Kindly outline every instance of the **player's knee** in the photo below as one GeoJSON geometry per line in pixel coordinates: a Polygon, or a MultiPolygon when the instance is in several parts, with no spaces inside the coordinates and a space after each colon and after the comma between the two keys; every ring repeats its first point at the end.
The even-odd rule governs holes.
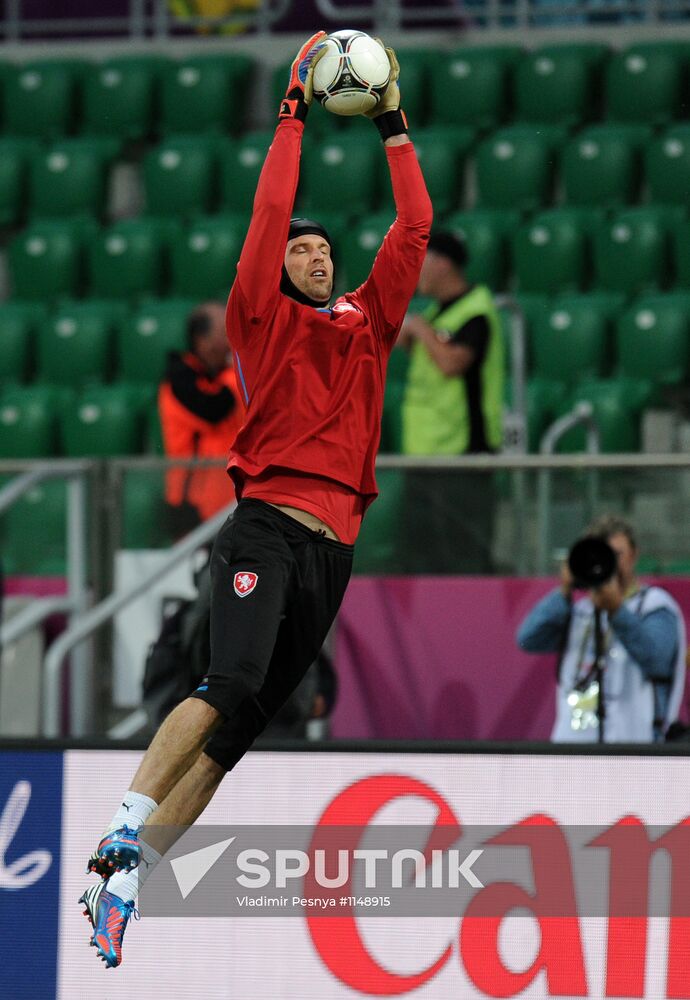
{"type": "Polygon", "coordinates": [[[196,698],[213,706],[227,719],[240,711],[242,706],[252,701],[261,689],[265,678],[265,670],[253,663],[243,663],[230,675],[212,672],[204,679],[194,693],[196,698]]]}

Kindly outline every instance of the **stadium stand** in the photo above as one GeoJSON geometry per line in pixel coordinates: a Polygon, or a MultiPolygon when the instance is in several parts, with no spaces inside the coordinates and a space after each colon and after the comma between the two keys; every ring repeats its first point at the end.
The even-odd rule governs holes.
{"type": "MultiPolygon", "coordinates": [[[[543,45],[530,51],[517,45],[463,46],[438,55],[416,47],[399,51],[405,79],[405,102],[439,222],[463,235],[471,249],[470,278],[515,296],[524,313],[528,338],[530,447],[536,447],[538,431],[568,403],[583,378],[595,377],[597,400],[617,378],[643,377],[662,390],[686,381],[688,304],[682,290],[690,288],[690,125],[683,121],[688,48],[676,42],[640,42],[616,50],[597,41],[543,45]]],[[[49,59],[2,67],[3,134],[0,140],[0,237],[7,249],[10,297],[0,308],[5,348],[0,364],[2,393],[16,383],[87,386],[94,380],[108,388],[106,415],[119,399],[117,385],[154,387],[169,349],[182,346],[184,312],[200,297],[224,297],[231,282],[271,130],[247,131],[237,111],[249,77],[246,56],[170,59],[154,53],[109,58],[102,62],[49,59]],[[113,211],[113,177],[126,166],[139,193],[125,217],[113,211]]],[[[356,286],[364,277],[393,216],[391,194],[372,131],[315,108],[310,121],[296,210],[322,217],[333,239],[340,288],[356,286]]],[[[62,422],[61,437],[37,430],[43,419],[25,397],[16,403],[18,424],[26,425],[26,454],[84,453],[85,440],[73,418],[62,422]]],[[[386,447],[396,448],[402,378],[388,383],[386,447]]],[[[145,439],[140,431],[119,436],[117,447],[139,449],[145,439]]],[[[274,96],[283,90],[287,67],[280,65],[269,82],[274,96]]]]}

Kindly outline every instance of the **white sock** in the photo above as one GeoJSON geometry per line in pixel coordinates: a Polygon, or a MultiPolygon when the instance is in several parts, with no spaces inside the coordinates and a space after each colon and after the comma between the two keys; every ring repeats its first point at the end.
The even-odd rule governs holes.
{"type": "Polygon", "coordinates": [[[106,832],[125,826],[138,831],[143,827],[158,805],[153,799],[140,793],[127,791],[121,804],[106,832]]]}
{"type": "Polygon", "coordinates": [[[130,872],[118,872],[109,878],[106,887],[107,891],[119,897],[125,902],[129,902],[135,898],[146,880],[160,861],[162,856],[142,838],[141,843],[141,859],[139,865],[130,872]]]}

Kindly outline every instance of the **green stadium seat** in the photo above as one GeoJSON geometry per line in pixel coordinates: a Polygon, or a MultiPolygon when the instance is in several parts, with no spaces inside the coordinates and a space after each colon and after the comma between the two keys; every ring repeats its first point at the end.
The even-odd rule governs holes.
{"type": "Polygon", "coordinates": [[[4,129],[7,133],[18,136],[33,136],[43,139],[65,135],[71,130],[75,115],[76,80],[75,63],[68,60],[57,61],[47,60],[27,63],[10,68],[5,73],[2,90],[3,118],[4,129]]]}
{"type": "MultiPolygon", "coordinates": [[[[423,171],[427,188],[436,214],[441,215],[455,208],[462,200],[463,175],[465,158],[474,140],[475,132],[468,128],[445,125],[414,129],[414,143],[416,152],[423,171]]],[[[386,206],[394,204],[386,159],[379,155],[378,162],[380,189],[385,192],[383,201],[386,206]]]]}
{"type": "Polygon", "coordinates": [[[34,154],[31,160],[29,176],[29,210],[32,215],[40,218],[81,215],[102,216],[104,212],[108,167],[118,150],[117,143],[113,144],[109,138],[89,139],[76,138],[63,140],[34,154]]]}
{"type": "Polygon", "coordinates": [[[164,134],[174,133],[241,132],[243,125],[243,110],[246,106],[248,88],[252,78],[252,60],[244,56],[225,53],[221,55],[191,57],[183,60],[172,60],[163,66],[161,77],[160,112],[159,125],[164,134]]]}
{"type": "Polygon", "coordinates": [[[161,423],[157,405],[154,405],[148,409],[148,417],[145,438],[145,451],[162,457],[165,453],[161,423]]]}
{"type": "Polygon", "coordinates": [[[379,452],[383,454],[402,454],[402,437],[403,433],[402,418],[402,408],[404,400],[405,390],[405,385],[395,381],[387,381],[385,388],[382,416],[381,433],[379,452]]]}
{"type": "Polygon", "coordinates": [[[559,134],[556,129],[546,127],[512,126],[497,131],[484,141],[477,150],[476,161],[478,204],[484,207],[489,207],[529,211],[540,207],[550,201],[559,134]]]}
{"type": "MultiPolygon", "coordinates": [[[[537,377],[532,377],[527,381],[526,393],[528,447],[530,452],[538,452],[541,439],[548,426],[555,420],[562,407],[567,395],[567,388],[564,382],[556,380],[537,377]]],[[[506,386],[510,386],[509,380],[506,380],[506,386]]]]}
{"type": "Polygon", "coordinates": [[[552,304],[567,308],[579,308],[591,310],[602,316],[607,324],[612,324],[618,317],[627,303],[627,298],[623,293],[600,289],[596,289],[585,293],[571,294],[565,293],[559,295],[548,302],[549,309],[552,304]]]}
{"type": "Polygon", "coordinates": [[[433,62],[430,69],[430,121],[436,124],[448,123],[486,129],[494,127],[504,120],[507,114],[510,71],[523,53],[518,47],[506,46],[502,47],[470,47],[459,49],[445,56],[439,55],[433,62]]]}
{"type": "Polygon", "coordinates": [[[404,88],[403,92],[405,113],[416,134],[418,127],[427,123],[429,106],[429,89],[431,69],[435,60],[433,51],[428,48],[397,48],[396,53],[399,61],[404,88]]]}
{"type": "Polygon", "coordinates": [[[143,177],[147,214],[155,216],[199,214],[210,210],[215,199],[216,177],[216,154],[217,142],[213,137],[201,136],[172,137],[164,141],[145,155],[143,163],[143,177]]]}
{"type": "Polygon", "coordinates": [[[537,293],[529,293],[517,291],[511,296],[520,309],[528,329],[530,324],[540,317],[544,310],[548,308],[552,297],[537,293]]]}
{"type": "Polygon", "coordinates": [[[125,299],[143,295],[158,295],[162,290],[164,278],[164,255],[168,245],[169,225],[155,219],[142,217],[121,221],[97,233],[87,248],[88,283],[91,294],[103,297],[111,296],[125,299]]]}
{"type": "Polygon", "coordinates": [[[639,125],[595,125],[581,132],[567,143],[563,150],[561,164],[561,177],[564,187],[566,201],[570,204],[583,206],[612,207],[629,203],[635,199],[639,188],[640,174],[640,148],[649,138],[651,133],[647,127],[639,125]]]}
{"type": "Polygon", "coordinates": [[[679,385],[685,380],[688,370],[690,339],[690,302],[683,308],[672,297],[652,296],[637,299],[620,317],[616,325],[616,347],[617,369],[620,374],[638,378],[646,378],[661,386],[679,385]]]}
{"type": "Polygon", "coordinates": [[[83,87],[82,129],[85,134],[114,136],[128,140],[144,139],[151,133],[156,79],[161,60],[152,57],[125,57],[110,59],[103,63],[90,65],[84,76],[83,87]]]}
{"type": "MultiPolygon", "coordinates": [[[[382,422],[381,439],[379,449],[380,453],[402,453],[402,408],[406,387],[409,362],[409,353],[400,347],[394,347],[389,359],[386,378],[382,422]]],[[[421,312],[410,303],[410,311],[421,312]]]]}
{"type": "Polygon", "coordinates": [[[77,386],[92,382],[100,382],[108,377],[112,368],[114,332],[123,320],[126,309],[120,301],[87,300],[72,302],[63,302],[39,331],[37,348],[38,358],[37,370],[38,378],[46,382],[77,386]]]}
{"type": "Polygon", "coordinates": [[[127,386],[113,385],[90,385],[81,394],[74,405],[61,415],[59,423],[59,432],[62,449],[68,457],[110,457],[138,453],[141,449],[143,438],[143,416],[134,396],[127,386]]]}
{"type": "Polygon", "coordinates": [[[596,284],[606,288],[632,294],[637,292],[660,287],[666,279],[668,270],[668,233],[670,225],[669,218],[660,210],[650,207],[622,210],[601,224],[594,236],[594,263],[596,284]]]}
{"type": "Polygon", "coordinates": [[[3,570],[7,575],[60,576],[65,575],[66,546],[67,483],[57,480],[44,482],[32,488],[10,507],[3,517],[3,570]]]}
{"type": "Polygon", "coordinates": [[[626,122],[639,122],[651,125],[662,124],[679,116],[683,94],[684,70],[682,56],[667,45],[637,45],[613,55],[607,69],[606,84],[607,117],[613,121],[626,122]]]}
{"type": "Polygon", "coordinates": [[[0,304],[0,340],[2,347],[0,354],[0,381],[21,382],[27,377],[33,358],[33,344],[37,333],[46,318],[46,310],[39,304],[27,302],[12,301],[0,304]]]}
{"type": "Polygon", "coordinates": [[[379,248],[387,232],[394,220],[394,215],[392,211],[369,215],[365,220],[354,226],[349,233],[347,240],[343,241],[340,254],[338,260],[342,262],[345,271],[348,290],[355,290],[367,277],[379,248]]]}
{"type": "MultiPolygon", "coordinates": [[[[643,409],[652,399],[654,390],[651,381],[622,377],[599,379],[586,379],[576,386],[561,412],[569,412],[576,403],[587,400],[592,404],[594,417],[599,427],[601,451],[605,453],[633,453],[640,450],[640,419],[643,409]]],[[[578,427],[563,436],[557,450],[564,453],[585,451],[585,428],[578,427]]]]}
{"type": "Polygon", "coordinates": [[[164,299],[147,301],[127,317],[117,332],[116,348],[118,377],[126,382],[157,384],[163,377],[168,351],[186,350],[186,319],[199,300],[164,299]]]}
{"type": "Polygon", "coordinates": [[[81,266],[84,232],[70,220],[50,220],[33,223],[14,238],[9,247],[9,266],[12,297],[28,300],[40,300],[77,295],[81,288],[82,270],[81,266]]]}
{"type": "Polygon", "coordinates": [[[646,175],[651,201],[660,204],[669,203],[690,206],[690,125],[685,124],[674,126],[652,141],[647,148],[645,157],[646,175]]]}
{"type": "Polygon", "coordinates": [[[351,214],[364,214],[376,205],[379,195],[379,172],[380,142],[373,128],[369,141],[363,140],[359,136],[335,133],[313,145],[307,143],[301,163],[301,174],[299,204],[304,206],[305,210],[316,213],[322,210],[342,212],[344,207],[351,214]]]}
{"type": "Polygon", "coordinates": [[[462,237],[467,246],[468,254],[467,277],[471,282],[487,284],[494,292],[503,289],[506,283],[509,266],[509,249],[510,240],[519,223],[519,214],[508,210],[476,209],[472,211],[454,213],[446,218],[439,226],[455,232],[462,237]]]}
{"type": "Polygon", "coordinates": [[[603,60],[604,46],[599,47],[599,57],[595,58],[595,50],[590,50],[590,58],[584,58],[579,46],[550,46],[536,49],[521,59],[517,66],[515,74],[515,118],[520,121],[572,125],[592,117],[595,109],[595,88],[598,76],[597,70],[603,60]]]}
{"type": "Polygon", "coordinates": [[[122,516],[122,526],[123,530],[122,547],[128,549],[148,549],[166,547],[172,543],[165,530],[164,507],[164,474],[157,470],[149,469],[141,470],[129,469],[124,476],[122,498],[123,505],[122,516]]]}
{"type": "Polygon", "coordinates": [[[173,294],[181,297],[216,298],[225,302],[235,277],[235,271],[246,232],[244,220],[233,216],[215,216],[206,218],[199,218],[173,241],[171,249],[171,282],[173,294]]]}
{"type": "Polygon", "coordinates": [[[371,506],[362,524],[362,529],[359,535],[353,570],[357,574],[389,574],[401,571],[404,564],[401,551],[401,519],[403,514],[404,482],[404,473],[396,469],[385,469],[377,472],[377,481],[379,493],[376,503],[371,506]]]}
{"type": "Polygon", "coordinates": [[[55,415],[54,408],[46,395],[30,386],[12,386],[4,388],[0,396],[0,455],[3,459],[18,458],[41,458],[54,455],[56,448],[55,415]]]}
{"type": "Polygon", "coordinates": [[[684,221],[672,227],[671,233],[672,247],[672,253],[675,266],[675,274],[676,284],[679,288],[686,289],[690,288],[690,222],[684,221]]]}
{"type": "Polygon", "coordinates": [[[249,217],[259,177],[268,148],[272,141],[273,131],[251,132],[238,140],[228,141],[222,146],[220,154],[220,202],[223,210],[244,213],[249,217]]]}
{"type": "Polygon", "coordinates": [[[33,140],[8,137],[1,137],[0,142],[0,225],[4,226],[16,224],[23,218],[26,204],[27,183],[29,159],[36,146],[33,140]]]}
{"type": "Polygon", "coordinates": [[[530,369],[535,376],[571,384],[589,376],[602,376],[609,357],[609,340],[608,319],[605,313],[597,308],[588,295],[558,297],[550,301],[541,314],[535,317],[529,327],[530,369]]]}
{"type": "Polygon", "coordinates": [[[586,274],[587,241],[585,232],[577,212],[571,212],[566,208],[538,213],[527,223],[520,227],[513,240],[514,269],[520,290],[528,292],[552,293],[558,291],[577,290],[583,287],[586,274]]]}

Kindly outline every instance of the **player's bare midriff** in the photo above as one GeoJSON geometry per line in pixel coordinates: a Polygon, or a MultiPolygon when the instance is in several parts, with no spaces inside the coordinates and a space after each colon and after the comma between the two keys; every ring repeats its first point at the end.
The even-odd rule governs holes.
{"type": "Polygon", "coordinates": [[[336,541],[340,541],[337,535],[327,524],[311,513],[288,505],[276,504],[269,501],[264,501],[301,523],[312,530],[325,533],[325,536],[336,541]]]}

